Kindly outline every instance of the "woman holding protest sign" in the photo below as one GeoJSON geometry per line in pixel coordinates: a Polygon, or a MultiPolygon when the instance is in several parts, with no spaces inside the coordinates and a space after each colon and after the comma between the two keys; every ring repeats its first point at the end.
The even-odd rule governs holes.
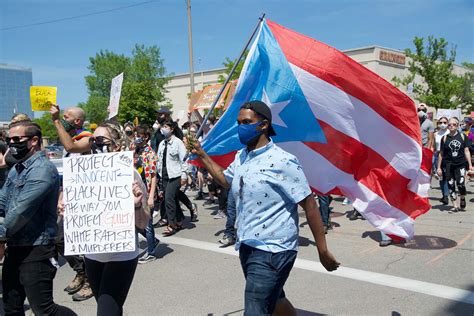
{"type": "MultiPolygon", "coordinates": [[[[135,250],[127,252],[118,252],[94,254],[89,254],[85,255],[86,271],[94,296],[97,302],[97,315],[122,315],[124,303],[133,280],[138,260],[139,251],[137,234],[135,232],[135,250]]],[[[126,137],[122,132],[119,126],[111,123],[104,123],[97,128],[90,140],[92,143],[92,154],[121,151],[126,141],[126,137]]],[[[145,229],[148,223],[150,216],[147,200],[147,189],[139,174],[135,170],[132,191],[134,196],[135,212],[135,225],[137,229],[145,229]]]]}

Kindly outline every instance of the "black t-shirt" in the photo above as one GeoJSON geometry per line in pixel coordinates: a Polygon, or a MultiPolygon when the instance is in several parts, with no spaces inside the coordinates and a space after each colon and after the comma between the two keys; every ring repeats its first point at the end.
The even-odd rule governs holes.
{"type": "Polygon", "coordinates": [[[458,132],[453,136],[448,134],[442,138],[440,147],[442,152],[443,162],[455,164],[462,164],[467,162],[464,151],[465,151],[465,148],[468,148],[468,139],[466,135],[462,134],[458,132]]]}

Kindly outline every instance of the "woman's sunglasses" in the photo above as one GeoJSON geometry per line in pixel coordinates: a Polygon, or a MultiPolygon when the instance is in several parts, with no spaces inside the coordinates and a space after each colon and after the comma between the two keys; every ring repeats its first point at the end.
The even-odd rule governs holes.
{"type": "Polygon", "coordinates": [[[114,141],[113,140],[108,138],[104,136],[97,136],[95,137],[90,137],[89,141],[90,143],[103,144],[107,144],[114,143],[114,141]]]}

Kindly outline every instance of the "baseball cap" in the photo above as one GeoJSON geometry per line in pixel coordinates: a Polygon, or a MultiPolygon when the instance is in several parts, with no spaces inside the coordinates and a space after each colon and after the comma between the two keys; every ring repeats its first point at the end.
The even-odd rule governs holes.
{"type": "Polygon", "coordinates": [[[272,121],[272,114],[270,108],[263,102],[258,100],[254,100],[244,103],[241,107],[241,108],[250,109],[254,111],[256,113],[260,115],[269,121],[270,125],[269,126],[268,136],[272,136],[276,135],[271,123],[272,121]]]}
{"type": "Polygon", "coordinates": [[[169,108],[162,106],[164,107],[161,107],[155,110],[155,112],[159,113],[170,114],[171,112],[169,108]]]}

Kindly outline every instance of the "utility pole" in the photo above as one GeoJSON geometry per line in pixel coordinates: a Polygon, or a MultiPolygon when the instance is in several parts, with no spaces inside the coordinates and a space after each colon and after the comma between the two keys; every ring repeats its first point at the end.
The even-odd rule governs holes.
{"type": "Polygon", "coordinates": [[[192,36],[192,30],[191,9],[191,0],[186,0],[187,7],[188,27],[188,36],[189,56],[190,80],[191,90],[190,88],[191,96],[195,92],[194,81],[194,76],[193,57],[192,36]]]}

